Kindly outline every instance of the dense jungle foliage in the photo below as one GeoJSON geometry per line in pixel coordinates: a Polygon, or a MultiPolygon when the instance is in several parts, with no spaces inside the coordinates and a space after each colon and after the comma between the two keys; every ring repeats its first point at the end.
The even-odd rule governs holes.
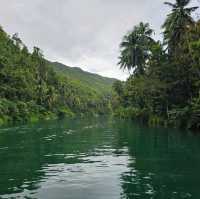
{"type": "Polygon", "coordinates": [[[137,119],[155,125],[167,125],[183,127],[193,129],[200,129],[200,21],[194,18],[192,14],[199,7],[189,7],[190,0],[177,0],[174,4],[168,2],[164,3],[172,8],[165,21],[162,27],[163,33],[163,41],[155,41],[153,37],[154,32],[148,23],[141,23],[133,28],[133,30],[125,35],[120,46],[121,51],[119,64],[122,69],[128,69],[131,74],[126,82],[116,81],[113,86],[115,93],[113,100],[113,107],[115,114],[121,117],[137,119]]]}
{"type": "Polygon", "coordinates": [[[0,27],[0,124],[12,122],[37,121],[39,119],[45,119],[57,117],[62,117],[66,115],[71,116],[76,115],[91,114],[95,115],[99,114],[103,114],[109,111],[110,107],[108,102],[110,98],[110,92],[113,79],[105,78],[97,76],[101,79],[101,86],[104,85],[104,92],[97,92],[98,88],[91,88],[83,81],[79,81],[72,75],[67,77],[58,73],[49,61],[45,60],[41,50],[35,46],[31,54],[16,33],[11,37],[0,27]],[[102,81],[106,79],[105,83],[102,81]]]}

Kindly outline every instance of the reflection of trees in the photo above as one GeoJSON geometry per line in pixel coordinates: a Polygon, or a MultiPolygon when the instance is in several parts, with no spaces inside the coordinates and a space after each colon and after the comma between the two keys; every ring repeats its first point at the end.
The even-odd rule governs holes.
{"type": "Polygon", "coordinates": [[[166,199],[171,198],[190,198],[191,194],[195,198],[200,198],[200,193],[197,186],[200,184],[200,176],[198,175],[200,166],[200,159],[198,155],[200,148],[200,140],[196,137],[194,135],[178,132],[174,130],[141,128],[139,126],[122,122],[116,127],[118,131],[118,146],[123,145],[127,143],[130,160],[128,165],[129,171],[122,174],[121,177],[121,184],[123,191],[122,198],[132,199],[143,198],[141,199],[150,198],[166,199]]]}
{"type": "Polygon", "coordinates": [[[105,140],[103,134],[98,132],[101,131],[102,121],[89,120],[85,120],[73,120],[46,122],[45,123],[31,126],[25,126],[18,128],[0,129],[0,195],[16,193],[21,193],[25,190],[33,191],[39,188],[41,181],[45,180],[46,176],[46,172],[45,167],[51,164],[63,163],[70,164],[80,163],[88,159],[83,157],[86,154],[93,153],[95,148],[104,145],[104,142],[110,142],[109,140],[105,140]]]}
{"type": "Polygon", "coordinates": [[[0,144],[1,148],[3,148],[0,152],[0,194],[7,194],[24,191],[23,185],[30,190],[37,189],[37,182],[41,179],[44,174],[42,171],[40,173],[39,171],[43,163],[39,159],[39,154],[42,153],[41,143],[37,141],[39,141],[39,137],[37,137],[35,133],[33,133],[35,129],[26,129],[28,130],[22,129],[12,128],[7,131],[0,130],[1,134],[0,135],[0,144]],[[25,132],[26,130],[26,134],[22,134],[25,132]],[[33,144],[37,142],[37,145],[33,144]]]}
{"type": "Polygon", "coordinates": [[[199,154],[200,148],[200,137],[187,134],[181,134],[175,131],[172,132],[166,129],[154,129],[142,128],[130,122],[117,121],[109,120],[107,123],[105,119],[89,120],[73,120],[48,122],[36,125],[17,128],[11,128],[7,130],[0,130],[0,195],[14,193],[16,192],[21,193],[27,190],[34,192],[41,186],[41,181],[45,181],[48,177],[48,166],[63,163],[67,164],[86,163],[91,161],[88,156],[102,155],[102,151],[107,145],[109,153],[113,153],[120,156],[128,153],[129,159],[126,171],[121,174],[121,186],[123,190],[121,198],[133,199],[142,198],[156,198],[161,199],[170,198],[189,198],[190,194],[196,198],[200,198],[200,195],[198,190],[200,182],[199,170],[200,166],[200,158],[199,154]],[[114,152],[109,151],[110,147],[115,148],[114,152]]]}

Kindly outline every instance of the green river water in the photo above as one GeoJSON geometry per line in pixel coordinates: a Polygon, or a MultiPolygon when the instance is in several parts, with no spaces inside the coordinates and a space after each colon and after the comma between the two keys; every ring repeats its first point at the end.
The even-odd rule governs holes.
{"type": "Polygon", "coordinates": [[[75,119],[57,121],[48,121],[35,124],[9,128],[3,127],[0,130],[0,198],[10,198],[63,199],[162,199],[173,199],[200,198],[200,137],[198,134],[170,129],[158,128],[149,128],[140,126],[132,122],[116,120],[109,118],[75,119]]]}

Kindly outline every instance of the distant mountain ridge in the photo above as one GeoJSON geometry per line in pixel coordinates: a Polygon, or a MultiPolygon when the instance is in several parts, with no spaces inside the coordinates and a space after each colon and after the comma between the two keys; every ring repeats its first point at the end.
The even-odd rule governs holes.
{"type": "Polygon", "coordinates": [[[73,67],[67,66],[61,63],[57,62],[50,62],[51,67],[58,73],[63,76],[65,76],[73,81],[74,80],[79,82],[80,83],[85,85],[94,90],[98,93],[109,93],[111,92],[113,83],[118,79],[112,78],[104,77],[100,75],[93,73],[85,71],[82,69],[78,67],[73,67]]]}

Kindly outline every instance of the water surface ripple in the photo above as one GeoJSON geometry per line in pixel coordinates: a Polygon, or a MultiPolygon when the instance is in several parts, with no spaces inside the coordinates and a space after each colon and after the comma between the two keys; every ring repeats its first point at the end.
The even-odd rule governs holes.
{"type": "Polygon", "coordinates": [[[120,121],[109,118],[87,119],[74,119],[68,120],[43,122],[33,125],[27,125],[18,127],[0,128],[0,198],[59,199],[153,199],[175,199],[200,198],[200,136],[187,132],[161,128],[149,128],[140,126],[129,121],[120,121]]]}

